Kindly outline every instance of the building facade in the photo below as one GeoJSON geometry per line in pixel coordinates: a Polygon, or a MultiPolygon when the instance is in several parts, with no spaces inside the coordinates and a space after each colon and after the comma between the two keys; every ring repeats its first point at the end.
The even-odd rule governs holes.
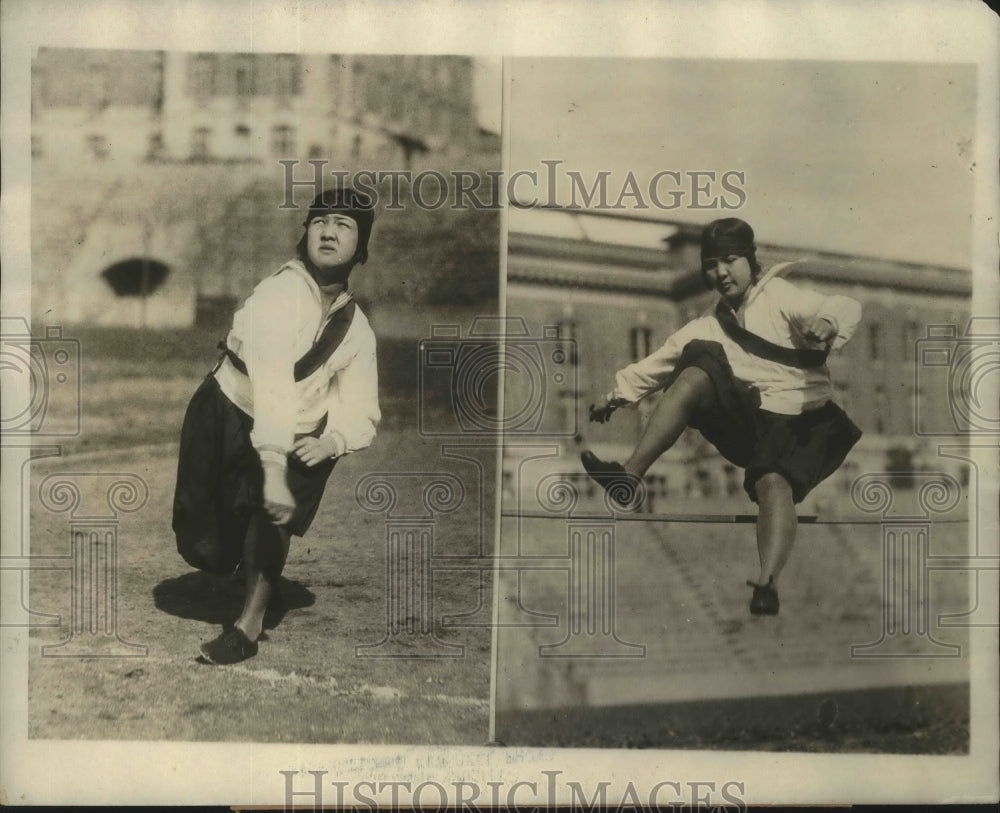
{"type": "Polygon", "coordinates": [[[473,66],[471,58],[458,56],[316,54],[202,53],[41,48],[32,66],[32,140],[34,157],[55,168],[91,163],[127,165],[139,162],[266,162],[279,158],[325,159],[335,163],[373,161],[381,169],[404,169],[425,153],[468,152],[479,137],[473,98],[473,66]]]}
{"type": "MultiPolygon", "coordinates": [[[[201,317],[217,322],[266,270],[288,253],[290,235],[298,233],[301,212],[282,210],[284,182],[289,174],[300,183],[328,181],[334,171],[422,169],[468,163],[482,143],[473,96],[473,60],[458,56],[217,53],[41,48],[32,63],[32,314],[49,322],[185,328],[201,317]],[[110,283],[133,271],[141,277],[136,285],[110,283]],[[318,162],[288,170],[278,161],[318,162]]],[[[293,201],[302,206],[311,191],[299,187],[293,201]]]]}
{"type": "MultiPolygon", "coordinates": [[[[718,295],[705,289],[700,269],[699,228],[689,224],[600,216],[585,212],[535,210],[512,215],[507,268],[507,315],[523,320],[531,335],[557,337],[573,350],[565,354],[574,360],[568,384],[546,400],[543,424],[561,445],[562,466],[578,467],[573,459],[584,444],[606,459],[625,459],[655,402],[653,395],[634,409],[619,410],[607,425],[588,424],[588,405],[599,401],[613,387],[615,371],[659,348],[670,334],[712,305],[718,295]]],[[[813,493],[842,496],[857,472],[935,466],[965,476],[956,462],[933,459],[931,448],[914,430],[918,407],[929,424],[948,423],[954,394],[946,388],[925,385],[919,364],[919,343],[934,335],[937,326],[956,326],[960,334],[970,315],[971,275],[968,271],[758,244],[758,256],[763,266],[799,259],[787,278],[825,294],[843,294],[862,302],[863,317],[852,339],[828,361],[838,401],[866,434],[841,472],[813,493]]],[[[651,471],[647,485],[652,496],[718,497],[741,494],[741,475],[694,432],[687,432],[651,471]]],[[[506,385],[508,411],[527,400],[529,389],[517,379],[506,385]]]]}

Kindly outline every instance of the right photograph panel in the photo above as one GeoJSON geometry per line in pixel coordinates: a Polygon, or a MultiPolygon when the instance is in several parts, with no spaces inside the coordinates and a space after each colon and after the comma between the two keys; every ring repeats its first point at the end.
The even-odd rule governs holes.
{"type": "Polygon", "coordinates": [[[989,330],[972,307],[973,136],[976,122],[976,68],[961,64],[739,60],[514,59],[507,62],[508,186],[503,484],[498,572],[494,738],[509,746],[956,754],[969,752],[969,628],[981,624],[975,581],[977,469],[969,438],[996,429],[977,393],[989,330]]]}

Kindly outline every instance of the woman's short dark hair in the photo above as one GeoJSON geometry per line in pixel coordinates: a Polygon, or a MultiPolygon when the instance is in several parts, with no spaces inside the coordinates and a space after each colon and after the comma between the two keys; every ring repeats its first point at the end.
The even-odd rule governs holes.
{"type": "Polygon", "coordinates": [[[335,187],[318,194],[311,204],[303,225],[306,229],[296,247],[296,256],[308,266],[311,264],[308,256],[308,227],[313,219],[332,213],[339,213],[352,218],[358,225],[358,244],[350,265],[365,263],[368,257],[368,245],[374,219],[374,204],[368,196],[349,187],[335,187]]]}
{"type": "Polygon", "coordinates": [[[755,235],[751,226],[740,218],[723,218],[711,222],[703,230],[701,240],[701,266],[703,277],[708,288],[713,288],[708,273],[715,265],[719,258],[733,255],[745,257],[749,262],[753,281],[757,280],[763,271],[756,257],[755,235]]]}

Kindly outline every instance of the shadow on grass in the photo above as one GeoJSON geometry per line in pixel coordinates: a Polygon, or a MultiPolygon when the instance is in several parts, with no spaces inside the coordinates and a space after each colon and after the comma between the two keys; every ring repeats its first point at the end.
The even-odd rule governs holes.
{"type": "MultiPolygon", "coordinates": [[[[154,603],[159,610],[181,618],[222,625],[231,624],[239,615],[243,607],[244,589],[242,574],[235,576],[220,576],[200,571],[192,571],[173,578],[166,579],[155,586],[153,590],[154,603]]],[[[288,611],[311,606],[315,603],[315,594],[299,582],[281,578],[278,595],[273,598],[264,618],[264,629],[272,629],[278,626],[288,611]]]]}

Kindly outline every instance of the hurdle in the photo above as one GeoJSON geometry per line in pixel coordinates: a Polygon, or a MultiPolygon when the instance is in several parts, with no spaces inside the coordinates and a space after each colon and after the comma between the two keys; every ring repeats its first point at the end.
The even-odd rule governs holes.
{"type": "MultiPolygon", "coordinates": [[[[956,479],[944,472],[897,473],[882,472],[863,475],[852,482],[851,499],[862,515],[823,516],[809,513],[796,517],[799,525],[836,527],[867,526],[878,529],[882,555],[880,582],[883,596],[880,634],[876,640],[851,646],[852,658],[956,658],[961,656],[961,647],[934,638],[929,597],[929,573],[938,571],[997,570],[1000,560],[994,557],[935,554],[931,548],[932,531],[935,526],[971,525],[969,516],[947,516],[961,505],[962,488],[956,479]],[[917,506],[897,505],[893,479],[905,478],[917,506]]],[[[757,515],[749,513],[620,512],[605,493],[603,509],[579,504],[579,477],[551,474],[540,479],[536,491],[541,509],[511,507],[500,512],[501,517],[516,524],[517,554],[526,565],[531,559],[521,550],[522,523],[554,520],[564,525],[570,561],[571,608],[583,615],[583,624],[572,622],[568,637],[539,655],[560,651],[582,655],[598,640],[597,651],[622,646],[614,627],[616,525],[633,523],[733,525],[757,523],[757,515]],[[594,562],[601,564],[597,571],[606,584],[595,591],[594,562]]]]}
{"type": "MultiPolygon", "coordinates": [[[[507,518],[594,521],[611,519],[615,521],[679,523],[728,524],[755,524],[759,515],[753,514],[667,513],[634,513],[616,512],[611,515],[601,514],[554,514],[550,512],[531,510],[513,511],[500,511],[500,517],[507,518]]],[[[839,526],[846,525],[884,525],[884,520],[871,517],[823,517],[813,514],[797,516],[798,524],[839,526]]],[[[968,519],[937,519],[933,524],[968,524],[968,519]]]]}

